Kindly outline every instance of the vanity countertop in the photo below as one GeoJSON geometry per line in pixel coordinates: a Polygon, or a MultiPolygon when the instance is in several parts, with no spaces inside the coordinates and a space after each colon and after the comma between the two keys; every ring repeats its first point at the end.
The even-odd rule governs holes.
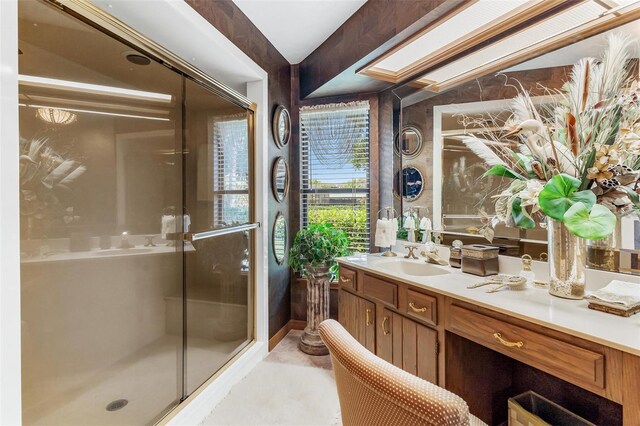
{"type": "MultiPolygon", "coordinates": [[[[397,261],[424,264],[424,259],[414,260],[405,259],[400,255],[396,257],[382,257],[378,254],[357,254],[337,259],[339,263],[357,268],[396,280],[424,288],[434,292],[531,322],[575,336],[640,356],[640,313],[626,318],[589,309],[587,300],[569,300],[551,296],[547,289],[530,287],[522,290],[511,290],[507,288],[493,293],[486,293],[488,286],[468,290],[467,286],[484,281],[485,278],[463,273],[459,270],[448,266],[428,265],[434,268],[439,268],[449,273],[440,275],[426,276],[415,276],[389,270],[389,262],[397,261]]],[[[640,286],[640,277],[629,275],[625,277],[627,281],[637,281],[640,286]]]]}

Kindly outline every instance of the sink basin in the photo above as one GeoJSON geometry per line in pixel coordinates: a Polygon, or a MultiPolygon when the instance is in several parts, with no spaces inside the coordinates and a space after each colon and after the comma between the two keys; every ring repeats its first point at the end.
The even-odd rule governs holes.
{"type": "Polygon", "coordinates": [[[401,259],[391,260],[381,262],[375,265],[386,272],[393,273],[399,273],[412,276],[432,276],[448,274],[449,272],[435,266],[425,263],[427,262],[412,261],[401,259]]]}
{"type": "Polygon", "coordinates": [[[97,256],[109,256],[122,255],[133,254],[148,253],[153,250],[150,248],[130,248],[128,249],[112,249],[97,251],[94,254],[97,256]]]}

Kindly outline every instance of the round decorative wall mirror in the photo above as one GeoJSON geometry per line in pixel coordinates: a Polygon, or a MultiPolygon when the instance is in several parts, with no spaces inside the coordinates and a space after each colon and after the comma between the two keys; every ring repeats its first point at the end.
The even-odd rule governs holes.
{"type": "Polygon", "coordinates": [[[405,200],[412,201],[419,197],[423,190],[424,184],[423,175],[420,170],[412,166],[407,166],[402,169],[402,179],[400,180],[399,172],[396,172],[394,176],[394,192],[396,196],[402,195],[405,200]]]}
{"type": "Polygon", "coordinates": [[[284,215],[280,212],[278,212],[274,223],[272,237],[272,242],[274,255],[276,260],[278,264],[283,264],[286,256],[288,233],[287,228],[287,224],[284,215]]]}
{"type": "Polygon", "coordinates": [[[397,134],[394,143],[394,148],[397,155],[400,153],[400,147],[402,147],[402,153],[404,158],[411,159],[417,157],[421,152],[423,144],[423,139],[421,131],[416,126],[404,126],[401,139],[397,134]]]}
{"type": "Polygon", "coordinates": [[[273,135],[275,142],[278,147],[282,148],[288,144],[290,138],[291,130],[291,120],[290,115],[287,109],[283,105],[279,105],[276,109],[273,118],[272,125],[273,135]]]}
{"type": "Polygon", "coordinates": [[[289,171],[287,163],[284,157],[277,157],[274,163],[272,170],[272,189],[275,197],[278,202],[282,202],[285,198],[288,193],[289,187],[289,171]]]}

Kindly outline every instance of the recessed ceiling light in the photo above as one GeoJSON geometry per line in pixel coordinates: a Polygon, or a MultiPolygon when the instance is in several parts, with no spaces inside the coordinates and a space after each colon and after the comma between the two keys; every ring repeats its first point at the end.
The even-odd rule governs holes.
{"type": "Polygon", "coordinates": [[[151,60],[148,58],[140,54],[136,53],[126,54],[126,59],[130,62],[136,65],[145,66],[150,64],[151,60]]]}

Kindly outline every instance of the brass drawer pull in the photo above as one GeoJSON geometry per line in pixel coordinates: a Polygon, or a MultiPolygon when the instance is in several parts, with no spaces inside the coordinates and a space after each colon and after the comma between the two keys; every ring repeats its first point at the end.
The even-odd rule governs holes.
{"type": "Polygon", "coordinates": [[[342,276],[340,276],[340,281],[343,283],[351,283],[351,278],[345,278],[342,276]]]}
{"type": "Polygon", "coordinates": [[[504,339],[502,337],[501,333],[494,333],[493,335],[495,339],[499,341],[502,345],[509,347],[514,347],[521,348],[524,346],[524,342],[520,341],[515,342],[511,342],[504,339]]]}
{"type": "Polygon", "coordinates": [[[416,307],[416,305],[412,302],[410,302],[409,305],[412,310],[417,313],[421,313],[426,311],[427,309],[426,307],[422,307],[420,308],[416,307]]]}
{"type": "Polygon", "coordinates": [[[371,309],[366,309],[366,325],[368,326],[372,324],[371,320],[370,319],[371,309]]]}
{"type": "Polygon", "coordinates": [[[389,317],[388,316],[384,316],[383,319],[381,326],[383,333],[383,335],[387,335],[390,334],[390,331],[385,328],[385,325],[389,319],[389,317]]]}

